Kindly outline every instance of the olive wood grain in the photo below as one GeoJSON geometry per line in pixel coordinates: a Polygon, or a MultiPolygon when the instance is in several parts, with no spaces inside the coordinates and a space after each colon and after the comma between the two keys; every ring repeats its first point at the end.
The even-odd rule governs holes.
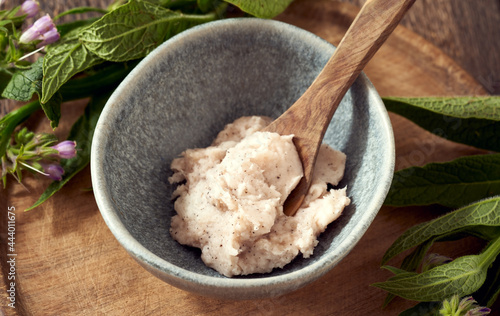
{"type": "Polygon", "coordinates": [[[292,192],[285,202],[284,211],[288,216],[293,216],[302,203],[311,183],[315,164],[319,148],[327,128],[337,108],[345,94],[368,62],[393,31],[415,0],[372,0],[366,2],[353,22],[334,53],[321,72],[304,94],[284,113],[267,127],[265,131],[278,133],[282,135],[294,134],[294,142],[302,162],[304,175],[297,186],[292,192]]]}

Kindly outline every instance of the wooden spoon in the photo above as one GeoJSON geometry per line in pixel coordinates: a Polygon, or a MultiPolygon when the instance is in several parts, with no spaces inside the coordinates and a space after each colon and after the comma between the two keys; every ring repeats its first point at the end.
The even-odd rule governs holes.
{"type": "Polygon", "coordinates": [[[294,135],[294,142],[303,165],[304,176],[285,202],[284,209],[285,214],[293,216],[302,203],[310,185],[319,148],[327,128],[340,102],[349,88],[367,63],[392,32],[415,0],[368,0],[361,9],[332,56],[324,68],[312,84],[300,98],[284,113],[264,130],[270,132],[275,132],[281,135],[294,135]]]}

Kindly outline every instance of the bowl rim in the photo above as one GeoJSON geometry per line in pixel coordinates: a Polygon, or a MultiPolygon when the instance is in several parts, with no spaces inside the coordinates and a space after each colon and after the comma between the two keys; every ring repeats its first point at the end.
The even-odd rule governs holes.
{"type": "Polygon", "coordinates": [[[316,45],[323,43],[335,49],[335,46],[318,36],[308,31],[293,25],[280,21],[246,17],[248,18],[229,18],[206,23],[193,27],[174,36],[160,45],[142,60],[119,85],[107,102],[98,120],[92,142],[90,164],[92,185],[94,189],[94,195],[97,205],[106,224],[114,236],[130,255],[140,262],[143,262],[160,274],[167,274],[176,279],[190,282],[193,285],[215,288],[223,288],[230,289],[243,288],[247,289],[255,287],[262,290],[267,286],[299,284],[296,289],[315,280],[327,272],[350,252],[360,240],[379,211],[387,194],[393,176],[395,161],[395,145],[392,127],[387,111],[375,88],[363,72],[359,77],[360,83],[367,88],[367,94],[370,100],[377,101],[371,108],[376,111],[381,119],[380,123],[389,141],[387,145],[386,167],[381,177],[385,180],[383,184],[384,190],[378,190],[375,195],[368,211],[354,227],[352,232],[339,244],[335,251],[324,255],[317,260],[299,270],[274,276],[267,276],[252,278],[228,278],[205,275],[196,273],[173,264],[161,258],[149,250],[132,236],[118,216],[112,200],[107,193],[107,185],[104,175],[103,162],[102,158],[105,154],[104,146],[107,142],[108,128],[107,120],[115,118],[121,96],[121,92],[126,90],[132,79],[151,64],[155,64],[158,57],[173,47],[180,45],[189,37],[197,37],[204,33],[220,27],[240,27],[279,28],[286,32],[297,34],[316,45]]]}

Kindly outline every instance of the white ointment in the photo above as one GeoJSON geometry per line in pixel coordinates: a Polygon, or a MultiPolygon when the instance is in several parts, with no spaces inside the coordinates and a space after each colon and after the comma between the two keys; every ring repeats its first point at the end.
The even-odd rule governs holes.
{"type": "Polygon", "coordinates": [[[283,203],[303,175],[302,165],[292,139],[294,135],[282,136],[275,133],[259,132],[272,121],[268,117],[242,117],[230,124],[219,134],[211,146],[203,149],[189,149],[171,163],[174,175],[168,180],[179,185],[174,193],[176,215],[172,218],[170,233],[181,244],[199,248],[203,251],[201,256],[206,265],[226,276],[243,275],[254,273],[266,273],[277,267],[281,268],[294,259],[300,252],[306,257],[312,255],[319,234],[325,230],[327,225],[339,217],[342,211],[350,202],[345,189],[327,190],[327,184],[337,185],[344,175],[346,155],[322,144],[315,167],[313,182],[303,204],[294,216],[288,216],[283,213],[283,203]]]}

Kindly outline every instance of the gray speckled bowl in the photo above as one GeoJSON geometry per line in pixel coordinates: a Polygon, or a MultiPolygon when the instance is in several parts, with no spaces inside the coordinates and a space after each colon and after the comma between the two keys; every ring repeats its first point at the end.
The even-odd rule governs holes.
{"type": "Polygon", "coordinates": [[[110,98],[98,122],[93,141],[91,157],[91,170],[93,187],[98,206],[106,223],[121,245],[145,268],[159,278],[179,288],[199,294],[232,299],[249,299],[276,296],[298,289],[326,273],[348,254],[365,232],[381,206],[391,182],[395,157],[393,134],[386,110],[379,96],[365,75],[361,75],[345,96],[330,125],[324,141],[347,155],[346,175],[339,186],[346,187],[352,203],[344,212],[320,237],[320,242],[310,259],[297,258],[283,269],[275,269],[272,273],[228,278],[205,266],[200,258],[200,251],[180,245],[169,236],[170,219],[175,213],[170,198],[173,188],[166,179],[172,174],[169,168],[172,159],[188,148],[208,146],[224,125],[243,115],[266,115],[276,118],[302,94],[320,71],[335,49],[331,44],[304,30],[280,22],[247,18],[222,20],[193,28],[167,41],[144,59],[128,76],[110,98]]]}

